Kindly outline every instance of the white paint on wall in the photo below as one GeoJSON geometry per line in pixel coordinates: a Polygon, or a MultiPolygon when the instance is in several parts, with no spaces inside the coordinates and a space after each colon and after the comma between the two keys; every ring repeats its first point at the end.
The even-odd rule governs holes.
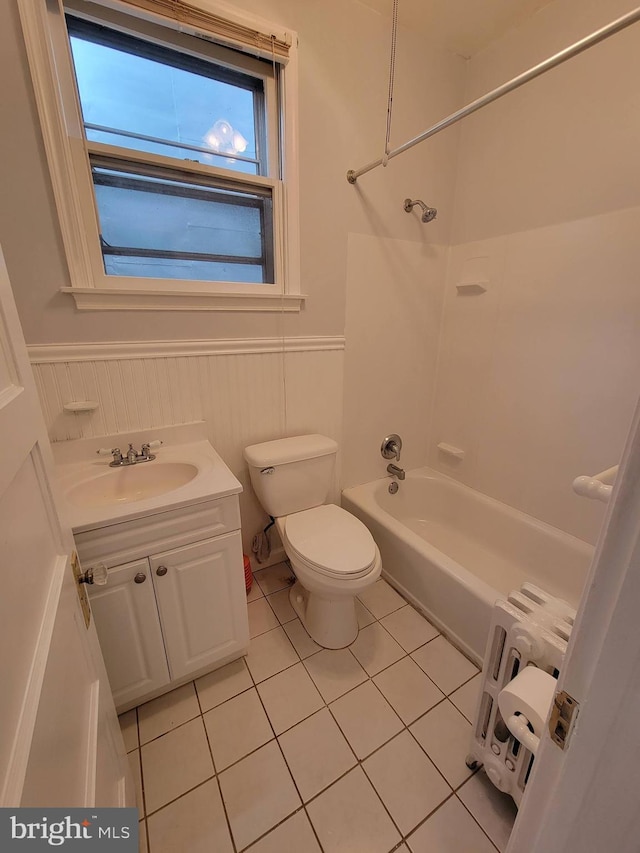
{"type": "Polygon", "coordinates": [[[446,247],[398,240],[379,240],[364,235],[350,234],[348,260],[344,419],[343,488],[385,476],[387,463],[380,454],[381,440],[390,433],[398,433],[403,441],[401,465],[408,469],[425,465],[429,436],[430,405],[435,378],[447,256],[446,247]]]}
{"type": "MultiPolygon", "coordinates": [[[[640,98],[636,83],[640,70],[640,27],[632,27],[468,119],[462,124],[456,202],[438,378],[429,455],[430,464],[477,489],[593,543],[603,517],[604,508],[572,494],[573,477],[606,469],[618,461],[637,397],[640,360],[640,306],[636,275],[640,264],[640,174],[636,166],[640,139],[640,98]],[[455,284],[478,277],[488,280],[486,294],[459,296],[455,284]],[[441,440],[466,449],[465,461],[455,463],[435,448],[441,440]]],[[[630,0],[613,0],[604,4],[556,0],[469,62],[467,99],[471,100],[634,7],[630,0]]]]}
{"type": "Polygon", "coordinates": [[[308,432],[321,432],[340,442],[342,437],[342,405],[343,351],[338,349],[279,352],[263,352],[193,356],[179,354],[149,358],[126,357],[125,351],[119,359],[104,358],[98,347],[95,358],[82,361],[53,361],[50,347],[47,362],[34,364],[34,373],[50,436],[56,441],[182,424],[203,419],[207,424],[209,440],[244,486],[241,502],[243,541],[247,551],[254,533],[268,521],[253,495],[242,453],[245,446],[261,441],[308,432]],[[64,402],[88,398],[98,401],[100,407],[88,414],[74,414],[63,411],[64,402]]]}

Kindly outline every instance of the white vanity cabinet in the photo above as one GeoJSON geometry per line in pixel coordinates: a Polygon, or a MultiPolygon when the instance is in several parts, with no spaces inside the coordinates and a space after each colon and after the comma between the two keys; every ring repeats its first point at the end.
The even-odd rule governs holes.
{"type": "Polygon", "coordinates": [[[243,647],[237,640],[243,636],[243,627],[247,620],[241,539],[239,531],[153,556],[150,562],[171,679],[176,680],[212,665],[243,647]],[[239,586],[242,597],[236,594],[239,586]]]}
{"type": "Polygon", "coordinates": [[[120,706],[158,689],[169,683],[170,677],[148,558],[109,569],[107,585],[90,587],[90,597],[91,607],[116,706],[120,706]]]}
{"type": "Polygon", "coordinates": [[[116,705],[120,712],[244,654],[248,646],[248,625],[238,502],[237,494],[78,533],[75,537],[83,570],[102,562],[107,566],[107,583],[103,586],[89,586],[91,605],[116,705]]]}

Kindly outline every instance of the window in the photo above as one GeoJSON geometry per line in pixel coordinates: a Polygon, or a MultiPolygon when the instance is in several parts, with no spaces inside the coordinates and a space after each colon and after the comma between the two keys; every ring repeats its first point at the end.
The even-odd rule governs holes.
{"type": "MultiPolygon", "coordinates": [[[[51,12],[53,4],[38,0],[46,10],[42,17],[49,40],[51,91],[59,90],[59,119],[68,143],[67,169],[58,143],[47,146],[70,266],[77,307],[107,308],[184,307],[242,310],[298,310],[302,299],[297,281],[296,168],[287,150],[287,175],[283,172],[284,154],[295,133],[285,109],[296,89],[289,77],[285,87],[282,57],[263,48],[257,56],[158,23],[158,15],[123,14],[124,2],[115,9],[82,0],[69,0],[64,18],[51,12]],[[68,182],[74,205],[54,177],[68,182]]],[[[43,118],[46,144],[52,116],[50,103],[43,118]]],[[[21,2],[23,21],[29,2],[21,2]]],[[[29,27],[24,27],[29,49],[29,27]]]]}

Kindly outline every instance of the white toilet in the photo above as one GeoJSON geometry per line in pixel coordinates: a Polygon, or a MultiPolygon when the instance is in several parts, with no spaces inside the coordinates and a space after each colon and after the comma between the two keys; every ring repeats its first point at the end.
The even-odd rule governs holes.
{"type": "Polygon", "coordinates": [[[377,581],[381,573],[380,553],[369,531],[363,523],[345,510],[333,504],[324,504],[331,486],[338,446],[332,439],[318,434],[292,437],[249,446],[244,451],[254,490],[264,510],[276,519],[277,528],[297,579],[290,592],[291,603],[311,637],[321,646],[333,649],[345,647],[354,641],[358,633],[355,596],[377,581]]]}

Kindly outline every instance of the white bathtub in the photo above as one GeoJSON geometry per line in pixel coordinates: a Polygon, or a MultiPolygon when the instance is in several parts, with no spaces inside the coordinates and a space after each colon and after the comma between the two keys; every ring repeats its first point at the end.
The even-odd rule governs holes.
{"type": "Polygon", "coordinates": [[[478,663],[483,658],[493,603],[527,580],[577,606],[593,551],[591,546],[563,532],[427,468],[410,471],[395,496],[388,493],[389,477],[343,491],[342,505],[366,523],[381,550],[384,576],[412,602],[468,655],[478,663]]]}

